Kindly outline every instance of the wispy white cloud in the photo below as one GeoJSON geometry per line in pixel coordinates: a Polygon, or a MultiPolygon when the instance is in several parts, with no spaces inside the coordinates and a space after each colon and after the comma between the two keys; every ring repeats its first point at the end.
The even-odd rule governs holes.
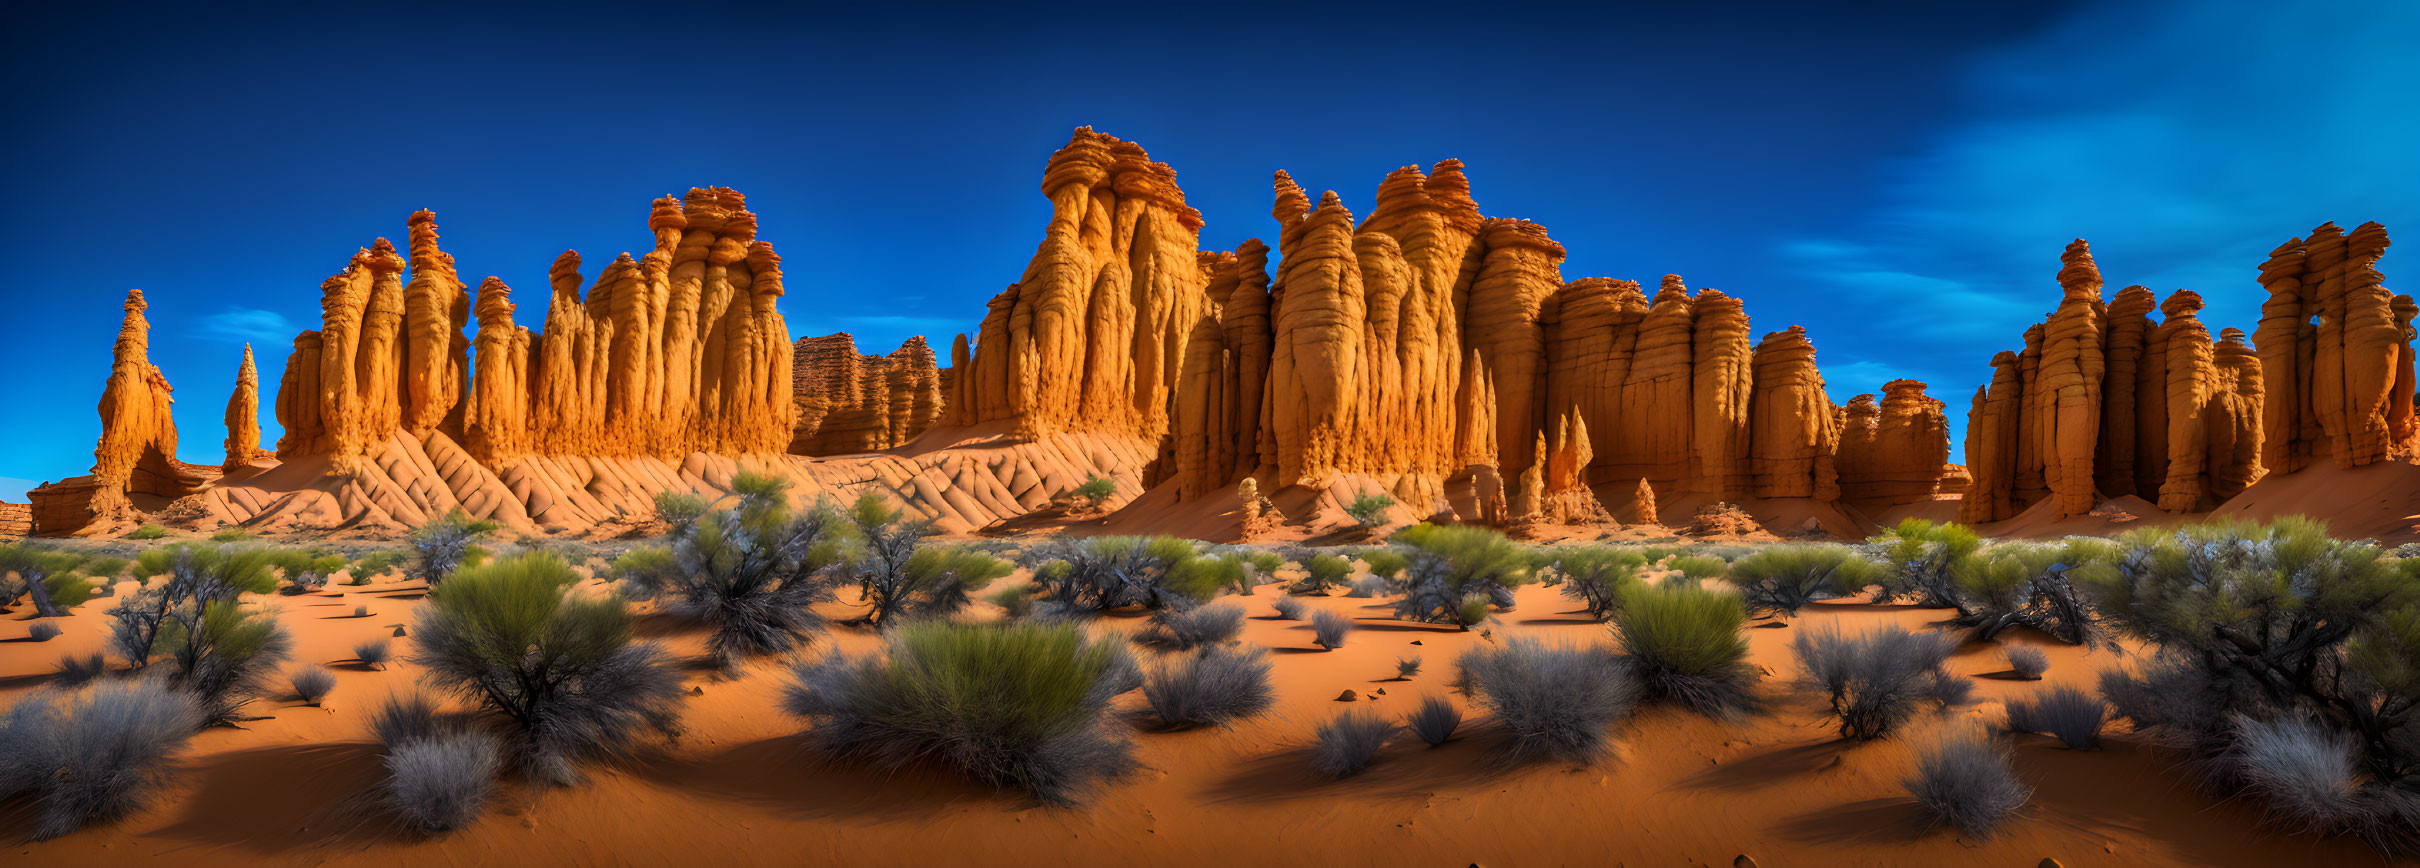
{"type": "Polygon", "coordinates": [[[272,311],[238,307],[230,307],[201,318],[196,325],[202,337],[231,341],[276,344],[291,340],[300,331],[281,315],[272,311]]]}

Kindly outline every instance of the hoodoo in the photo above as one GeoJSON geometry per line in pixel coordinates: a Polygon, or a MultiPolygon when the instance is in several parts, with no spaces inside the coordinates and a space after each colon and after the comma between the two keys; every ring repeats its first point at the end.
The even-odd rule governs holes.
{"type": "Polygon", "coordinates": [[[2210,509],[2263,478],[2328,457],[2347,468],[2413,452],[2412,300],[2388,294],[2375,267],[2388,242],[2375,223],[2345,234],[2330,224],[2277,249],[2260,272],[2271,297],[2253,341],[2231,328],[2213,340],[2190,290],[2160,302],[2138,285],[2104,303],[2101,273],[2082,239],[2061,256],[2058,304],[1973,396],[1964,469],[1950,464],[1943,404],[1906,378],[1836,407],[1805,328],[1754,334],[1742,299],[1665,274],[1651,298],[1634,280],[1563,276],[1564,247],[1537,223],[1482,214],[1460,161],[1394,170],[1358,219],[1332,191],[1314,198],[1285,171],[1274,174],[1275,247],[1251,238],[1224,252],[1198,249],[1203,225],[1167,167],[1131,143],[1081,127],[1043,166],[1052,214],[1031,262],[940,361],[921,336],[886,355],[861,354],[849,333],[793,340],[778,304],[786,292],[781,262],[737,191],[707,187],[652,202],[645,251],[617,256],[589,282],[570,250],[552,264],[542,327],[519,326],[511,289],[494,276],[468,287],[426,210],[409,216],[406,252],[378,238],[322,284],[322,322],[296,337],[272,405],[284,429],[270,468],[258,445],[259,395],[249,347],[227,410],[226,456],[219,469],[177,463],[169,386],[147,357],[142,294],[130,293],[103,405],[94,474],[34,491],[39,532],[117,534],[152,516],[202,526],[392,533],[457,508],[525,533],[611,534],[637,526],[659,491],[721,492],[743,467],[786,477],[800,499],[878,490],[948,530],[970,531],[1036,510],[1093,476],[1116,479],[1122,498],[1234,512],[1238,535],[1270,537],[1282,522],[1325,527],[1358,494],[1387,490],[1407,513],[1509,525],[1647,523],[1714,503],[1806,502],[1847,532],[1893,507],[1961,496],[1964,521],[1994,522],[2045,502],[2060,516],[2087,514],[2108,496],[2139,495],[2177,512],[2210,509]]]}

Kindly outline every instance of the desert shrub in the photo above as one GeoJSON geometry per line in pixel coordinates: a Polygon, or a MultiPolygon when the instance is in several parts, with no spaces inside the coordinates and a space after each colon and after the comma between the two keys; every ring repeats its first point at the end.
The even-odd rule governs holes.
{"type": "Polygon", "coordinates": [[[1273,706],[1275,699],[1269,676],[1270,667],[1265,649],[1254,647],[1211,646],[1161,666],[1146,677],[1142,690],[1149,706],[1158,718],[1171,727],[1216,725],[1261,714],[1273,706]]]}
{"type": "Polygon", "coordinates": [[[1407,719],[1407,727],[1418,737],[1433,747],[1451,739],[1462,720],[1461,712],[1447,699],[1433,694],[1425,697],[1407,719]]]}
{"type": "Polygon", "coordinates": [[[1349,617],[1330,611],[1323,610],[1312,614],[1311,621],[1315,643],[1328,650],[1332,650],[1344,646],[1346,636],[1355,626],[1349,617]]]}
{"type": "Polygon", "coordinates": [[[1919,752],[1915,772],[1903,782],[1907,790],[1937,823],[1945,823],[1976,839],[1988,839],[2004,821],[2027,801],[2033,791],[2015,778],[2007,748],[1978,727],[1965,727],[1944,734],[1919,752]]]}
{"type": "Polygon", "coordinates": [[[27,640],[34,642],[47,642],[61,634],[61,629],[55,625],[47,622],[37,622],[29,627],[27,640]]]}
{"type": "Polygon", "coordinates": [[[54,667],[55,673],[50,684],[63,688],[73,688],[96,680],[107,673],[108,667],[107,660],[103,652],[95,651],[84,655],[72,654],[62,655],[54,667]]]}
{"type": "Polygon", "coordinates": [[[2362,828],[2372,823],[2373,803],[2365,785],[2356,742],[2348,735],[2310,721],[2287,718],[2265,721],[2232,714],[2228,721],[2235,734],[2229,758],[2246,790],[2259,797],[2272,818],[2291,827],[2312,831],[2331,832],[2362,828]]]}
{"type": "Polygon", "coordinates": [[[1392,584],[1389,580],[1375,576],[1365,576],[1354,581],[1345,595],[1349,598],[1365,599],[1380,596],[1391,589],[1392,584]]]}
{"type": "Polygon", "coordinates": [[[457,729],[432,733],[392,745],[384,758],[388,775],[383,786],[386,804],[414,828],[427,834],[457,829],[476,819],[493,797],[503,760],[498,741],[492,734],[470,729],[457,729]]]}
{"type": "Polygon", "coordinates": [[[312,665],[304,667],[293,672],[290,677],[290,684],[297,698],[309,705],[317,706],[326,695],[335,687],[335,674],[323,666],[312,665]]]}
{"type": "Polygon", "coordinates": [[[683,533],[708,512],[710,504],[703,498],[693,493],[665,491],[660,492],[653,497],[654,514],[657,520],[666,525],[670,533],[677,536],[683,533]]]}
{"type": "Polygon", "coordinates": [[[1815,601],[1855,595],[1881,580],[1883,570],[1854,549],[1835,545],[1793,545],[1771,547],[1731,562],[1726,577],[1734,585],[1750,616],[1793,616],[1800,608],[1815,601]]]}
{"type": "Polygon", "coordinates": [[[147,669],[156,657],[165,657],[167,685],[192,694],[207,724],[233,721],[242,705],[264,692],[276,667],[288,658],[292,639],[270,613],[246,608],[238,599],[242,593],[267,593],[275,588],[266,553],[254,548],[180,546],[146,551],[136,562],[137,574],[151,578],[107,613],[111,619],[110,645],[136,669],[147,669]]]}
{"type": "Polygon", "coordinates": [[[1399,658],[1397,662],[1398,680],[1407,680],[1417,674],[1422,667],[1423,659],[1417,655],[1410,658],[1399,658]]]}
{"type": "Polygon", "coordinates": [[[1582,546],[1558,550],[1554,564],[1554,571],[1562,577],[1561,590],[1565,596],[1581,602],[1590,615],[1600,620],[1610,617],[1618,607],[1623,589],[1638,582],[1637,575],[1647,562],[1640,554],[1604,546],[1582,546]]]}
{"type": "Polygon", "coordinates": [[[1191,607],[1240,582],[1245,564],[1235,557],[1204,557],[1190,541],[1168,536],[1151,537],[1102,537],[1060,540],[1035,549],[1042,562],[1035,568],[1035,581],[1045,599],[1060,601],[1080,610],[1103,611],[1136,605],[1151,609],[1191,607]]]}
{"type": "Polygon", "coordinates": [[[1306,577],[1288,589],[1288,593],[1305,595],[1326,594],[1332,587],[1343,584],[1353,571],[1352,563],[1345,558],[1329,554],[1323,554],[1304,559],[1302,565],[1306,572],[1306,577]]]}
{"type": "Polygon", "coordinates": [[[1372,577],[1390,581],[1399,580],[1410,565],[1410,558],[1401,550],[1391,547],[1362,548],[1357,554],[1366,566],[1368,574],[1372,577]]]}
{"type": "Polygon", "coordinates": [[[924,541],[935,533],[929,520],[905,520],[903,510],[889,505],[882,496],[870,491],[863,493],[848,512],[860,538],[860,550],[852,565],[868,606],[865,620],[878,628],[889,627],[896,618],[946,615],[963,607],[978,590],[1013,571],[1013,566],[978,549],[956,545],[927,545],[924,541]]]}
{"type": "Polygon", "coordinates": [[[1595,761],[1610,746],[1610,729],[1632,711],[1640,690],[1635,681],[1613,656],[1597,649],[1542,644],[1531,638],[1514,636],[1500,646],[1467,650],[1456,660],[1463,689],[1473,703],[1487,710],[1511,735],[1505,758],[1516,763],[1548,758],[1585,764],[1595,761]]]}
{"type": "Polygon", "coordinates": [[[407,578],[421,581],[433,586],[445,580],[460,568],[476,563],[482,559],[475,545],[476,540],[499,528],[496,522],[472,519],[460,509],[456,509],[415,529],[408,536],[408,550],[404,570],[407,578]]]}
{"type": "Polygon", "coordinates": [[[139,807],[173,776],[173,760],[204,721],[191,695],[151,680],[101,684],[73,694],[43,690],[21,700],[0,719],[0,798],[29,794],[40,806],[33,837],[38,841],[58,837],[92,822],[118,818],[139,807]]]}
{"type": "Polygon", "coordinates": [[[1279,596],[1271,602],[1277,618],[1284,620],[1302,620],[1305,605],[1300,601],[1288,596],[1279,596]]]}
{"type": "Polygon", "coordinates": [[[1928,520],[1909,518],[1890,528],[1874,540],[1884,548],[1887,567],[1878,584],[1876,601],[1912,600],[1924,607],[1956,608],[1962,598],[1953,577],[1981,549],[1981,539],[1970,527],[1948,522],[1936,524],[1928,520]]]}
{"type": "Polygon", "coordinates": [[[1100,506],[1116,492],[1116,484],[1114,480],[1095,476],[1088,476],[1086,481],[1075,488],[1071,493],[1082,506],[1090,508],[1100,506]]]}
{"type": "Polygon", "coordinates": [[[1034,610],[1034,600],[1031,586],[1019,586],[1000,588],[989,595],[988,601],[1001,608],[1007,618],[1020,618],[1028,616],[1034,610]]]}
{"type": "Polygon", "coordinates": [[[925,759],[942,760],[985,784],[1022,790],[1048,803],[1072,804],[1099,783],[1123,776],[1134,767],[1133,747],[1108,712],[1113,697],[1139,686],[1138,670],[1119,642],[1088,639],[1072,625],[959,623],[932,621],[908,624],[888,635],[883,653],[853,657],[839,653],[799,665],[783,699],[785,709],[814,723],[809,736],[822,751],[894,768],[925,759]]]}
{"type": "Polygon", "coordinates": [[[1665,587],[1637,584],[1624,589],[1613,617],[1615,637],[1641,686],[1649,696],[1674,700],[1706,714],[1732,714],[1751,706],[1758,673],[1747,659],[1749,647],[1741,632],[1745,617],[1741,602],[1735,596],[1688,586],[1665,587]]]}
{"type": "Polygon", "coordinates": [[[2048,688],[2036,696],[2007,699],[2004,708],[2007,726],[2011,731],[2046,734],[2058,738],[2070,749],[2083,750],[2096,749],[2099,745],[2099,736],[2108,714],[2108,707],[2103,700],[2075,687],[2061,685],[2048,688]]]}
{"type": "Polygon", "coordinates": [[[1240,606],[1228,604],[1198,606],[1191,609],[1164,609],[1152,613],[1150,626],[1136,637],[1144,643],[1180,650],[1189,650],[1200,646],[1230,642],[1240,635],[1243,628],[1243,611],[1240,606]]]}
{"type": "Polygon", "coordinates": [[[0,606],[13,605],[19,597],[30,596],[37,617],[65,617],[69,609],[90,599],[95,589],[90,580],[77,574],[87,563],[83,555],[27,543],[0,544],[0,606]]]}
{"type": "Polygon", "coordinates": [[[1399,532],[1394,539],[1407,546],[1411,563],[1398,589],[1403,598],[1395,605],[1398,618],[1434,623],[1453,623],[1465,629],[1486,619],[1487,608],[1512,606],[1512,589],[1534,580],[1538,564],[1531,554],[1497,532],[1475,527],[1420,524],[1399,532]],[[1466,600],[1475,595],[1483,600],[1475,618],[1466,600]]]}
{"type": "Polygon", "coordinates": [[[357,642],[353,647],[356,661],[367,667],[383,669],[391,654],[391,641],[383,636],[357,642]]]}
{"type": "Polygon", "coordinates": [[[253,535],[250,531],[237,527],[228,527],[215,532],[209,537],[210,541],[218,543],[230,543],[243,541],[251,539],[253,535]]]}
{"type": "Polygon", "coordinates": [[[1309,762],[1315,772],[1326,777],[1339,779],[1357,774],[1367,768],[1377,751],[1399,726],[1370,709],[1351,709],[1340,713],[1321,724],[1315,731],[1309,762]]]}
{"type": "Polygon", "coordinates": [[[164,538],[167,534],[167,529],[157,524],[146,523],[126,535],[126,539],[137,540],[155,540],[164,538]]]}
{"type": "Polygon", "coordinates": [[[2003,650],[2003,656],[2011,672],[2021,678],[2039,680],[2050,666],[2047,653],[2039,648],[2028,646],[2009,646],[2003,650]]]}
{"type": "Polygon", "coordinates": [[[1375,528],[1385,524],[1385,512],[1397,503],[1393,498],[1384,494],[1366,494],[1358,497],[1347,506],[1345,511],[1361,525],[1365,527],[1375,528]]]}
{"type": "MultiPolygon", "coordinates": [[[[2264,525],[2231,520],[2123,535],[2117,556],[2077,571],[2105,624],[2156,649],[2155,661],[2139,674],[2103,672],[2102,693],[2137,733],[2182,749],[2198,782],[2222,795],[2271,795],[2244,764],[2246,733],[2273,734],[2282,721],[2306,721],[2352,743],[2358,792],[2348,797],[2371,808],[2329,831],[2356,833],[2384,850],[2410,855],[2420,839],[2420,798],[2412,794],[2420,772],[2420,729],[2411,726],[2420,698],[2420,561],[2391,559],[2373,543],[2332,540],[2321,522],[2287,516],[2264,525]],[[2252,729],[2234,722],[2238,715],[2272,729],[2252,729]]],[[[2307,811],[2271,804],[2277,815],[2307,823],[2307,811]]]]}
{"type": "Polygon", "coordinates": [[[349,563],[342,555],[305,550],[286,549],[271,552],[268,557],[269,564],[280,571],[283,580],[279,588],[279,593],[290,596],[314,593],[324,588],[330,575],[346,568],[349,563]]]}
{"type": "Polygon", "coordinates": [[[1975,638],[1988,641],[2011,626],[2028,626],[2075,645],[2094,643],[2096,618],[2083,594],[2069,578],[2070,571],[2115,558],[2115,545],[2103,540],[2077,538],[2055,545],[2015,544],[2000,545],[1952,562],[1946,600],[1960,611],[1955,623],[1975,628],[1975,638]]]}
{"type": "Polygon", "coordinates": [[[370,720],[370,728],[375,737],[389,749],[409,742],[464,728],[460,721],[443,714],[435,698],[417,691],[400,695],[392,695],[373,710],[370,720]]]}
{"type": "Polygon", "coordinates": [[[78,571],[98,580],[115,580],[133,563],[129,558],[114,556],[100,556],[87,559],[78,571]]]}
{"type": "Polygon", "coordinates": [[[615,560],[614,571],[634,598],[667,600],[671,611],[699,619],[708,626],[707,652],[721,667],[735,667],[747,656],[786,652],[806,642],[824,622],[811,605],[831,597],[843,559],[841,518],[827,508],[792,511],[783,495],[780,481],[741,472],[737,476],[754,495],[743,495],[735,509],[706,513],[675,529],[669,547],[634,549],[615,560]]]}
{"type": "Polygon", "coordinates": [[[362,585],[368,584],[371,577],[393,568],[404,559],[405,553],[398,550],[386,550],[368,555],[355,562],[348,570],[349,584],[362,585]]]}
{"type": "Polygon", "coordinates": [[[1666,577],[1666,583],[1695,585],[1709,579],[1722,577],[1729,570],[1730,562],[1719,556],[1699,554],[1674,557],[1665,564],[1667,569],[1679,575],[1666,577]]]}
{"type": "Polygon", "coordinates": [[[578,577],[558,557],[532,553],[463,569],[432,590],[411,631],[416,652],[411,659],[427,669],[426,680],[494,712],[512,735],[507,754],[539,779],[563,784],[576,780],[574,759],[625,750],[647,731],[673,733],[683,694],[678,675],[661,645],[632,642],[630,618],[620,597],[584,598],[566,593],[578,577]]]}
{"type": "Polygon", "coordinates": [[[1886,625],[1851,638],[1828,626],[1811,628],[1793,638],[1792,649],[1807,687],[1828,697],[1830,718],[1836,720],[1841,738],[1866,741],[1890,735],[1926,708],[1945,709],[1965,700],[1972,682],[1947,672],[1946,661],[1956,642],[1936,633],[1912,633],[1896,625],[1886,625]]]}

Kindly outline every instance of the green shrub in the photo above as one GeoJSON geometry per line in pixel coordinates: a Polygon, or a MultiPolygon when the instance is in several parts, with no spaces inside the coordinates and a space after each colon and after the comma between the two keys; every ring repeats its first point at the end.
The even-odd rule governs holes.
{"type": "Polygon", "coordinates": [[[126,539],[137,540],[155,540],[164,538],[167,534],[167,529],[157,524],[146,523],[126,535],[126,539]]]}
{"type": "Polygon", "coordinates": [[[1148,608],[1187,607],[1212,598],[1223,588],[1235,586],[1242,578],[1244,562],[1235,558],[1203,556],[1191,541],[1167,536],[1150,537],[1101,537],[1059,540],[1034,550],[1041,562],[1034,570],[1036,585],[1042,589],[1042,597],[1079,610],[1102,611],[1136,605],[1148,608]]]}
{"type": "Polygon", "coordinates": [[[1133,746],[1109,708],[1114,697],[1140,686],[1140,672],[1119,641],[1089,639],[1070,625],[960,623],[931,621],[908,624],[888,634],[885,653],[855,657],[839,654],[799,665],[782,703],[789,712],[812,721],[810,740],[825,752],[894,768],[925,760],[940,760],[989,785],[1020,789],[1047,803],[1072,804],[1103,782],[1120,778],[1134,768],[1133,746]]]}
{"type": "Polygon", "coordinates": [[[1307,574],[1305,578],[1287,590],[1289,593],[1302,595],[1327,594],[1332,587],[1343,584],[1350,575],[1353,569],[1350,561],[1335,555],[1322,554],[1304,560],[1302,564],[1307,574]]]}
{"type": "Polygon", "coordinates": [[[559,784],[577,780],[573,762],[584,757],[622,752],[646,732],[674,733],[684,691],[667,651],[653,643],[633,643],[631,621],[619,596],[583,597],[566,593],[578,578],[557,556],[532,553],[462,569],[431,590],[411,632],[417,653],[411,659],[426,669],[425,679],[493,713],[513,736],[507,751],[536,778],[559,784]]]}
{"type": "Polygon", "coordinates": [[[73,607],[89,599],[95,590],[90,581],[77,574],[86,564],[86,558],[79,554],[27,543],[0,544],[0,606],[13,605],[19,597],[30,595],[37,617],[62,617],[73,607]]]}
{"type": "Polygon", "coordinates": [[[709,504],[702,498],[692,493],[667,491],[659,493],[653,498],[655,517],[669,528],[674,535],[681,534],[708,512],[709,504]]]}
{"type": "Polygon", "coordinates": [[[1368,574],[1374,577],[1391,581],[1399,581],[1404,573],[1409,568],[1411,561],[1404,553],[1390,548],[1369,548],[1361,551],[1357,554],[1367,567],[1368,574]]]}
{"type": "Polygon", "coordinates": [[[1954,622],[1975,628],[1977,639],[1988,641],[2011,626],[2028,626],[2073,644],[2091,644],[2095,638],[2096,616],[2070,578],[2073,570],[2116,559],[2117,547],[2106,540],[2072,539],[2056,545],[2016,544],[1997,546],[1953,562],[1950,572],[1953,601],[1960,614],[1954,622]]]}
{"type": "Polygon", "coordinates": [[[927,520],[904,520],[901,509],[889,506],[881,496],[870,491],[861,495],[849,513],[862,543],[853,563],[869,609],[865,619],[878,628],[887,628],[899,617],[943,616],[962,608],[971,598],[971,594],[1013,571],[1014,566],[975,548],[957,545],[926,545],[923,541],[935,532],[927,520]]]}
{"type": "Polygon", "coordinates": [[[1620,604],[1620,595],[1624,588],[1637,583],[1639,572],[1646,562],[1640,554],[1604,546],[1582,546],[1559,550],[1553,569],[1562,577],[1561,591],[1567,597],[1580,601],[1591,616],[1601,620],[1609,617],[1620,604]]]}
{"type": "Polygon", "coordinates": [[[254,548],[176,546],[145,551],[135,562],[136,575],[145,577],[144,585],[108,612],[111,622],[110,644],[134,669],[146,669],[157,655],[166,657],[168,685],[192,694],[207,724],[231,721],[240,707],[263,691],[273,670],[290,654],[291,639],[270,613],[246,609],[237,599],[244,593],[268,593],[276,588],[268,553],[254,548]]]}
{"type": "Polygon", "coordinates": [[[1346,512],[1364,527],[1379,527],[1385,523],[1385,511],[1397,504],[1393,498],[1384,494],[1367,494],[1358,497],[1346,508],[1346,512]]]}
{"type": "Polygon", "coordinates": [[[475,540],[499,528],[496,522],[472,519],[460,509],[456,509],[413,530],[408,537],[408,561],[405,565],[405,576],[433,586],[449,577],[456,569],[484,560],[484,551],[473,544],[475,540]]]}
{"type": "Polygon", "coordinates": [[[1726,577],[1734,584],[1749,613],[1756,616],[1794,615],[1800,608],[1815,601],[1856,595],[1882,579],[1882,568],[1849,547],[1832,545],[1792,545],[1771,547],[1732,562],[1726,577]]]}
{"type": "Polygon", "coordinates": [[[795,513],[782,495],[782,485],[777,482],[744,486],[764,494],[742,497],[735,509],[698,515],[673,528],[670,547],[633,549],[616,560],[613,569],[633,596],[642,599],[669,598],[669,610],[705,621],[709,628],[708,654],[720,666],[733,669],[747,656],[787,652],[807,641],[823,622],[812,604],[831,597],[843,561],[843,519],[825,507],[795,513]]]}
{"type": "Polygon", "coordinates": [[[1465,628],[1485,619],[1484,606],[1507,607],[1513,604],[1512,589],[1535,580],[1538,563],[1533,554],[1496,532],[1477,527],[1422,524],[1400,531],[1394,538],[1409,548],[1411,565],[1402,584],[1404,596],[1396,605],[1397,616],[1405,620],[1457,624],[1465,628]],[[1483,600],[1482,613],[1474,620],[1467,601],[1474,597],[1483,600]]]}
{"type": "Polygon", "coordinates": [[[286,549],[273,551],[269,556],[269,564],[281,571],[283,582],[278,591],[287,595],[298,595],[316,592],[324,587],[330,575],[347,567],[348,561],[341,555],[302,550],[286,549]]]}
{"type": "Polygon", "coordinates": [[[1879,589],[1876,601],[1913,600],[1921,607],[1956,608],[1962,600],[1953,577],[1981,548],[1981,539],[1971,528],[1954,523],[1934,523],[1926,520],[1910,518],[1887,530],[1875,540],[1886,547],[1888,568],[1879,589]]]}
{"type": "Polygon", "coordinates": [[[357,585],[367,585],[372,577],[394,567],[405,558],[404,552],[396,550],[386,550],[368,555],[355,562],[348,570],[349,576],[348,584],[357,585]]]}
{"type": "Polygon", "coordinates": [[[1074,489],[1072,493],[1085,507],[1098,507],[1116,492],[1115,480],[1089,475],[1086,481],[1074,489]]]}
{"type": "Polygon", "coordinates": [[[1721,557],[1710,555],[1687,555],[1673,558],[1664,566],[1678,575],[1667,577],[1666,581],[1694,586],[1707,579],[1721,577],[1729,571],[1730,563],[1721,557]]]}
{"type": "Polygon", "coordinates": [[[1602,756],[1611,745],[1611,728],[1632,712],[1639,688],[1627,669],[1599,649],[1542,644],[1530,638],[1514,636],[1499,647],[1483,646],[1464,652],[1457,660],[1461,686],[1474,705],[1488,710],[1511,737],[1504,757],[1514,764],[1548,758],[1587,765],[1602,756]]]}
{"type": "Polygon", "coordinates": [[[1946,662],[1957,643],[1937,633],[1912,633],[1894,623],[1851,638],[1828,626],[1810,628],[1793,638],[1792,651],[1800,665],[1804,685],[1828,698],[1830,715],[1836,721],[1842,739],[1871,740],[1891,735],[1927,707],[1944,710],[1965,700],[1971,691],[1971,681],[1948,673],[1946,662]]]}
{"type": "Polygon", "coordinates": [[[1634,584],[1620,591],[1620,603],[1612,613],[1615,636],[1648,695],[1676,700],[1702,713],[1728,715],[1752,706],[1757,672],[1748,661],[1749,643],[1740,633],[1746,619],[1741,601],[1736,596],[1693,587],[1634,584]]]}

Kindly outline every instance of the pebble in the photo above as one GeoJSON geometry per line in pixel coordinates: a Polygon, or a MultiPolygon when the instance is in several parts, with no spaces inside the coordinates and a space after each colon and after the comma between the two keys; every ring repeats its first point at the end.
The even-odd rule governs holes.
{"type": "Polygon", "coordinates": [[[1335,701],[1344,702],[1352,702],[1358,699],[1357,693],[1350,689],[1346,689],[1337,697],[1335,701]]]}

